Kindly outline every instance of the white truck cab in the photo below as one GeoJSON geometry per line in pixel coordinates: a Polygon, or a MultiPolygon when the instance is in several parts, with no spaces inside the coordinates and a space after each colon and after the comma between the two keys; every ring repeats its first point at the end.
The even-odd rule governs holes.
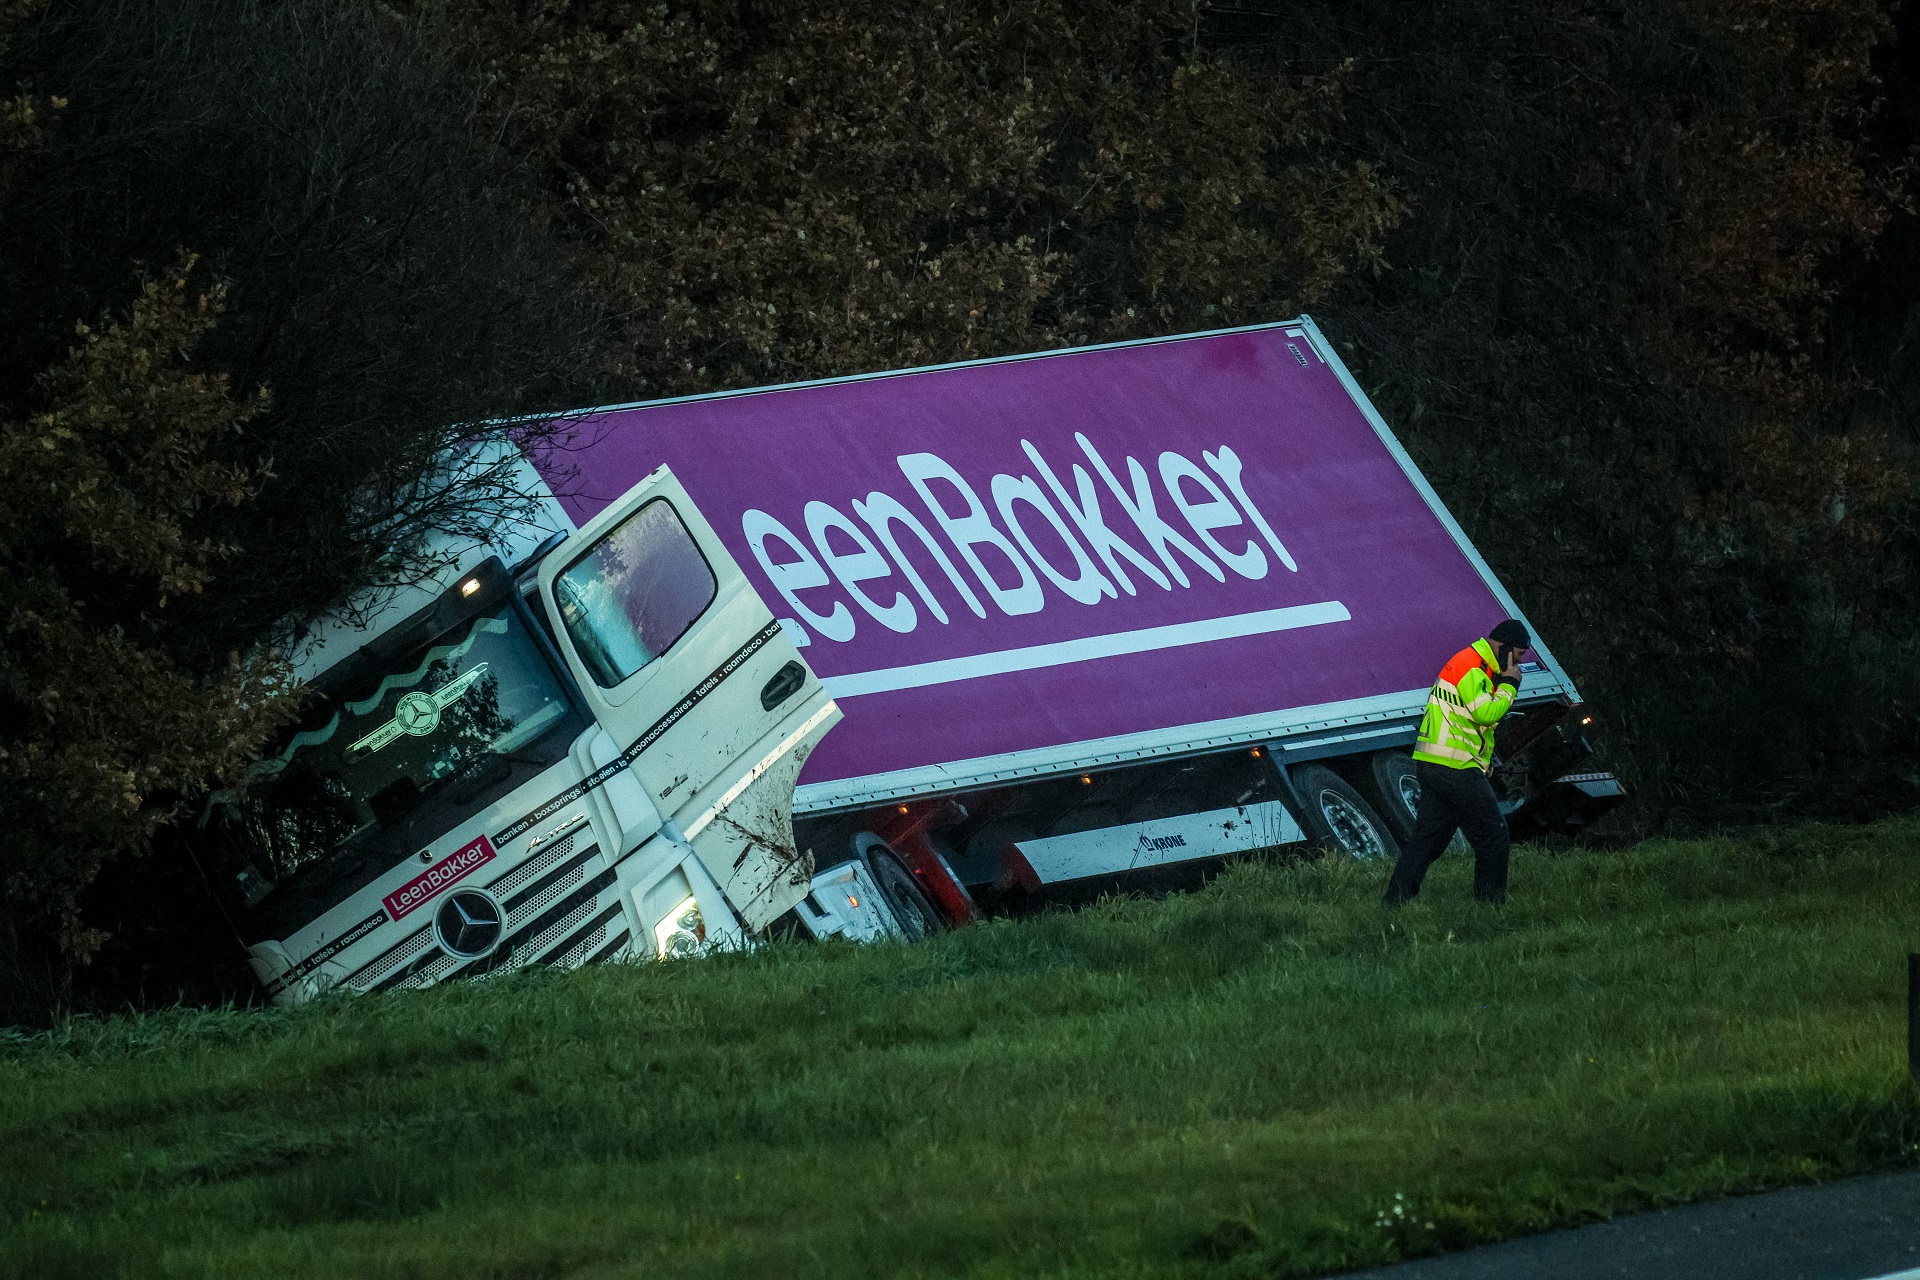
{"type": "MultiPolygon", "coordinates": [[[[538,963],[566,967],[616,958],[677,956],[742,943],[809,897],[816,869],[794,839],[790,801],[802,763],[841,713],[677,481],[663,466],[577,531],[556,533],[514,566],[478,547],[412,601],[389,604],[365,633],[336,625],[310,660],[305,710],[242,790],[216,798],[201,822],[200,848],[246,904],[239,923],[256,973],[273,1000],[294,1003],[331,989],[394,990],[538,963]]],[[[518,529],[520,550],[538,529],[518,529]]]]}

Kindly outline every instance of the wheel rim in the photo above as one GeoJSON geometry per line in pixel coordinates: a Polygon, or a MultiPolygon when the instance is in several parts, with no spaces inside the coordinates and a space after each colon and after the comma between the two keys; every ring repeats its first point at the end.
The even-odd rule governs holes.
{"type": "Polygon", "coordinates": [[[1402,776],[1398,783],[1398,793],[1408,814],[1412,815],[1417,814],[1421,791],[1418,776],[1410,773],[1402,776]]]}
{"type": "Polygon", "coordinates": [[[1351,855],[1366,861],[1385,857],[1385,846],[1370,820],[1346,797],[1331,789],[1320,792],[1319,807],[1335,840],[1351,855]]]}
{"type": "Polygon", "coordinates": [[[918,941],[930,936],[933,930],[912,885],[897,878],[905,872],[894,872],[886,876],[882,891],[890,906],[895,919],[910,936],[910,940],[918,941]]]}

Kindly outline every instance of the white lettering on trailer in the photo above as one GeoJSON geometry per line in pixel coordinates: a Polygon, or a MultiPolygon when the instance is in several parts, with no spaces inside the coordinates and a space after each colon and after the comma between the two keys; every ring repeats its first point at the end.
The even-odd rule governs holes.
{"type": "Polygon", "coordinates": [[[1045,606],[1044,593],[1035,574],[1020,553],[993,524],[978,494],[958,472],[935,454],[923,452],[898,456],[896,463],[1000,609],[1011,617],[1038,612],[1045,606]],[[974,549],[983,545],[994,547],[1011,563],[1020,578],[1017,587],[1002,587],[974,549]],[[956,491],[966,508],[963,514],[950,513],[931,489],[931,481],[940,479],[956,491]]]}
{"type": "Polygon", "coordinates": [[[757,509],[750,509],[742,514],[742,526],[754,556],[781,597],[813,628],[829,639],[845,642],[855,635],[855,620],[843,602],[835,601],[831,612],[824,615],[817,613],[799,599],[798,591],[830,585],[828,574],[805,544],[772,515],[757,509]],[[795,554],[795,560],[774,562],[765,545],[769,538],[778,538],[795,554]]]}
{"type": "Polygon", "coordinates": [[[1249,539],[1239,553],[1228,551],[1213,534],[1215,530],[1230,528],[1244,523],[1237,509],[1209,476],[1190,460],[1175,452],[1167,451],[1160,455],[1158,465],[1163,484],[1186,520],[1206,546],[1224,563],[1242,577],[1252,580],[1264,579],[1269,567],[1265,553],[1249,539]],[[1192,502],[1182,490],[1181,481],[1188,481],[1200,487],[1208,498],[1202,502],[1192,502]]]}
{"type": "Polygon", "coordinates": [[[984,607],[966,583],[951,560],[923,523],[896,499],[881,490],[869,494],[865,502],[855,499],[852,504],[856,514],[869,525],[906,576],[937,621],[943,624],[949,623],[948,615],[893,536],[892,524],[901,524],[915,534],[942,569],[961,598],[978,618],[987,616],[984,607]]]}
{"type": "Polygon", "coordinates": [[[1203,452],[1203,459],[1226,483],[1239,503],[1247,512],[1283,564],[1292,572],[1298,572],[1297,564],[1259,509],[1249,497],[1241,481],[1243,465],[1238,457],[1230,447],[1222,446],[1217,454],[1203,452]]]}
{"type": "Polygon", "coordinates": [[[926,613],[942,626],[950,623],[948,610],[896,533],[901,526],[914,535],[962,602],[980,619],[989,615],[971,580],[1009,617],[1038,613],[1049,603],[1042,577],[1068,599],[1089,606],[1139,592],[1122,561],[1164,591],[1193,587],[1182,560],[1226,584],[1222,563],[1241,579],[1262,580],[1271,571],[1267,551],[1250,535],[1235,551],[1218,535],[1248,522],[1289,572],[1299,566],[1242,483],[1243,462],[1230,446],[1202,452],[1205,469],[1180,452],[1162,451],[1154,462],[1161,486],[1204,550],[1162,518],[1151,474],[1135,457],[1125,456],[1125,483],[1086,435],[1076,432],[1074,440],[1147,546],[1147,555],[1108,525],[1101,508],[1100,483],[1080,464],[1070,466],[1073,494],[1030,440],[1020,443],[1040,477],[997,473],[987,483],[992,509],[972,483],[936,453],[921,452],[897,456],[896,464],[971,575],[962,570],[924,521],[892,495],[876,490],[850,503],[858,522],[827,501],[810,499],[803,508],[806,538],[766,511],[751,507],[740,516],[748,547],[770,584],[797,616],[780,620],[798,644],[811,643],[811,631],[837,643],[849,642],[858,634],[857,612],[829,594],[836,586],[865,614],[896,634],[918,628],[922,612],[905,590],[871,589],[900,571],[926,613]]]}
{"type": "Polygon", "coordinates": [[[918,620],[913,604],[904,594],[896,592],[893,602],[885,606],[878,604],[859,587],[858,583],[892,576],[893,567],[863,530],[841,512],[826,502],[815,500],[807,503],[804,513],[808,531],[828,568],[846,591],[865,612],[891,630],[902,633],[913,631],[918,620]],[[856,548],[851,552],[835,551],[829,534],[836,529],[856,548]]]}
{"type": "Polygon", "coordinates": [[[1096,604],[1104,596],[1117,598],[1118,592],[1098,570],[1036,481],[1028,475],[1017,479],[1005,474],[996,474],[991,481],[991,491],[1002,518],[1030,561],[1067,596],[1083,604],[1096,604]],[[1047,521],[1072,555],[1077,573],[1070,579],[1043,555],[1019,520],[1014,508],[1016,502],[1025,502],[1047,521]]]}
{"type": "Polygon", "coordinates": [[[1184,588],[1190,585],[1185,572],[1170,552],[1170,548],[1177,549],[1217,581],[1225,582],[1225,574],[1221,569],[1159,517],[1150,480],[1145,470],[1135,458],[1127,456],[1125,460],[1133,487],[1131,497],[1084,434],[1076,433],[1075,439],[1127,513],[1176,581],[1184,588]]]}
{"type": "Polygon", "coordinates": [[[1022,447],[1070,517],[1106,565],[1111,575],[1128,595],[1137,595],[1136,589],[1115,558],[1116,551],[1162,589],[1172,589],[1169,580],[1161,574],[1160,570],[1105,524],[1100,508],[1098,491],[1090,475],[1076,463],[1071,469],[1076,484],[1078,500],[1069,495],[1053,471],[1031,442],[1022,439],[1022,447]]]}
{"type": "Polygon", "coordinates": [[[1051,643],[824,678],[823,684],[835,699],[914,688],[1130,654],[1349,621],[1352,616],[1340,601],[1329,601],[1051,643]]]}

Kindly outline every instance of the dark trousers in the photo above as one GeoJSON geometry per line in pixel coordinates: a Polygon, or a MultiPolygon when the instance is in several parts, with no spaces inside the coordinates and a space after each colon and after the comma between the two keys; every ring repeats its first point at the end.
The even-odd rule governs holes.
{"type": "Polygon", "coordinates": [[[1473,766],[1463,770],[1416,760],[1416,770],[1421,789],[1413,834],[1405,841],[1385,895],[1388,905],[1398,905],[1416,896],[1429,868],[1443,853],[1457,828],[1464,833],[1475,854],[1474,894],[1481,901],[1500,903],[1506,898],[1510,842],[1508,826],[1485,774],[1473,766]]]}

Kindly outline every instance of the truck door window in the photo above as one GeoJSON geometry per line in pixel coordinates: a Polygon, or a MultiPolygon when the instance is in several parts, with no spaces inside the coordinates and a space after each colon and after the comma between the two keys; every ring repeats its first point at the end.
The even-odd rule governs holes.
{"type": "Polygon", "coordinates": [[[667,650],[711,604],[717,592],[716,576],[668,500],[650,501],[604,536],[553,582],[562,623],[586,667],[601,687],[614,688],[667,650]]]}

